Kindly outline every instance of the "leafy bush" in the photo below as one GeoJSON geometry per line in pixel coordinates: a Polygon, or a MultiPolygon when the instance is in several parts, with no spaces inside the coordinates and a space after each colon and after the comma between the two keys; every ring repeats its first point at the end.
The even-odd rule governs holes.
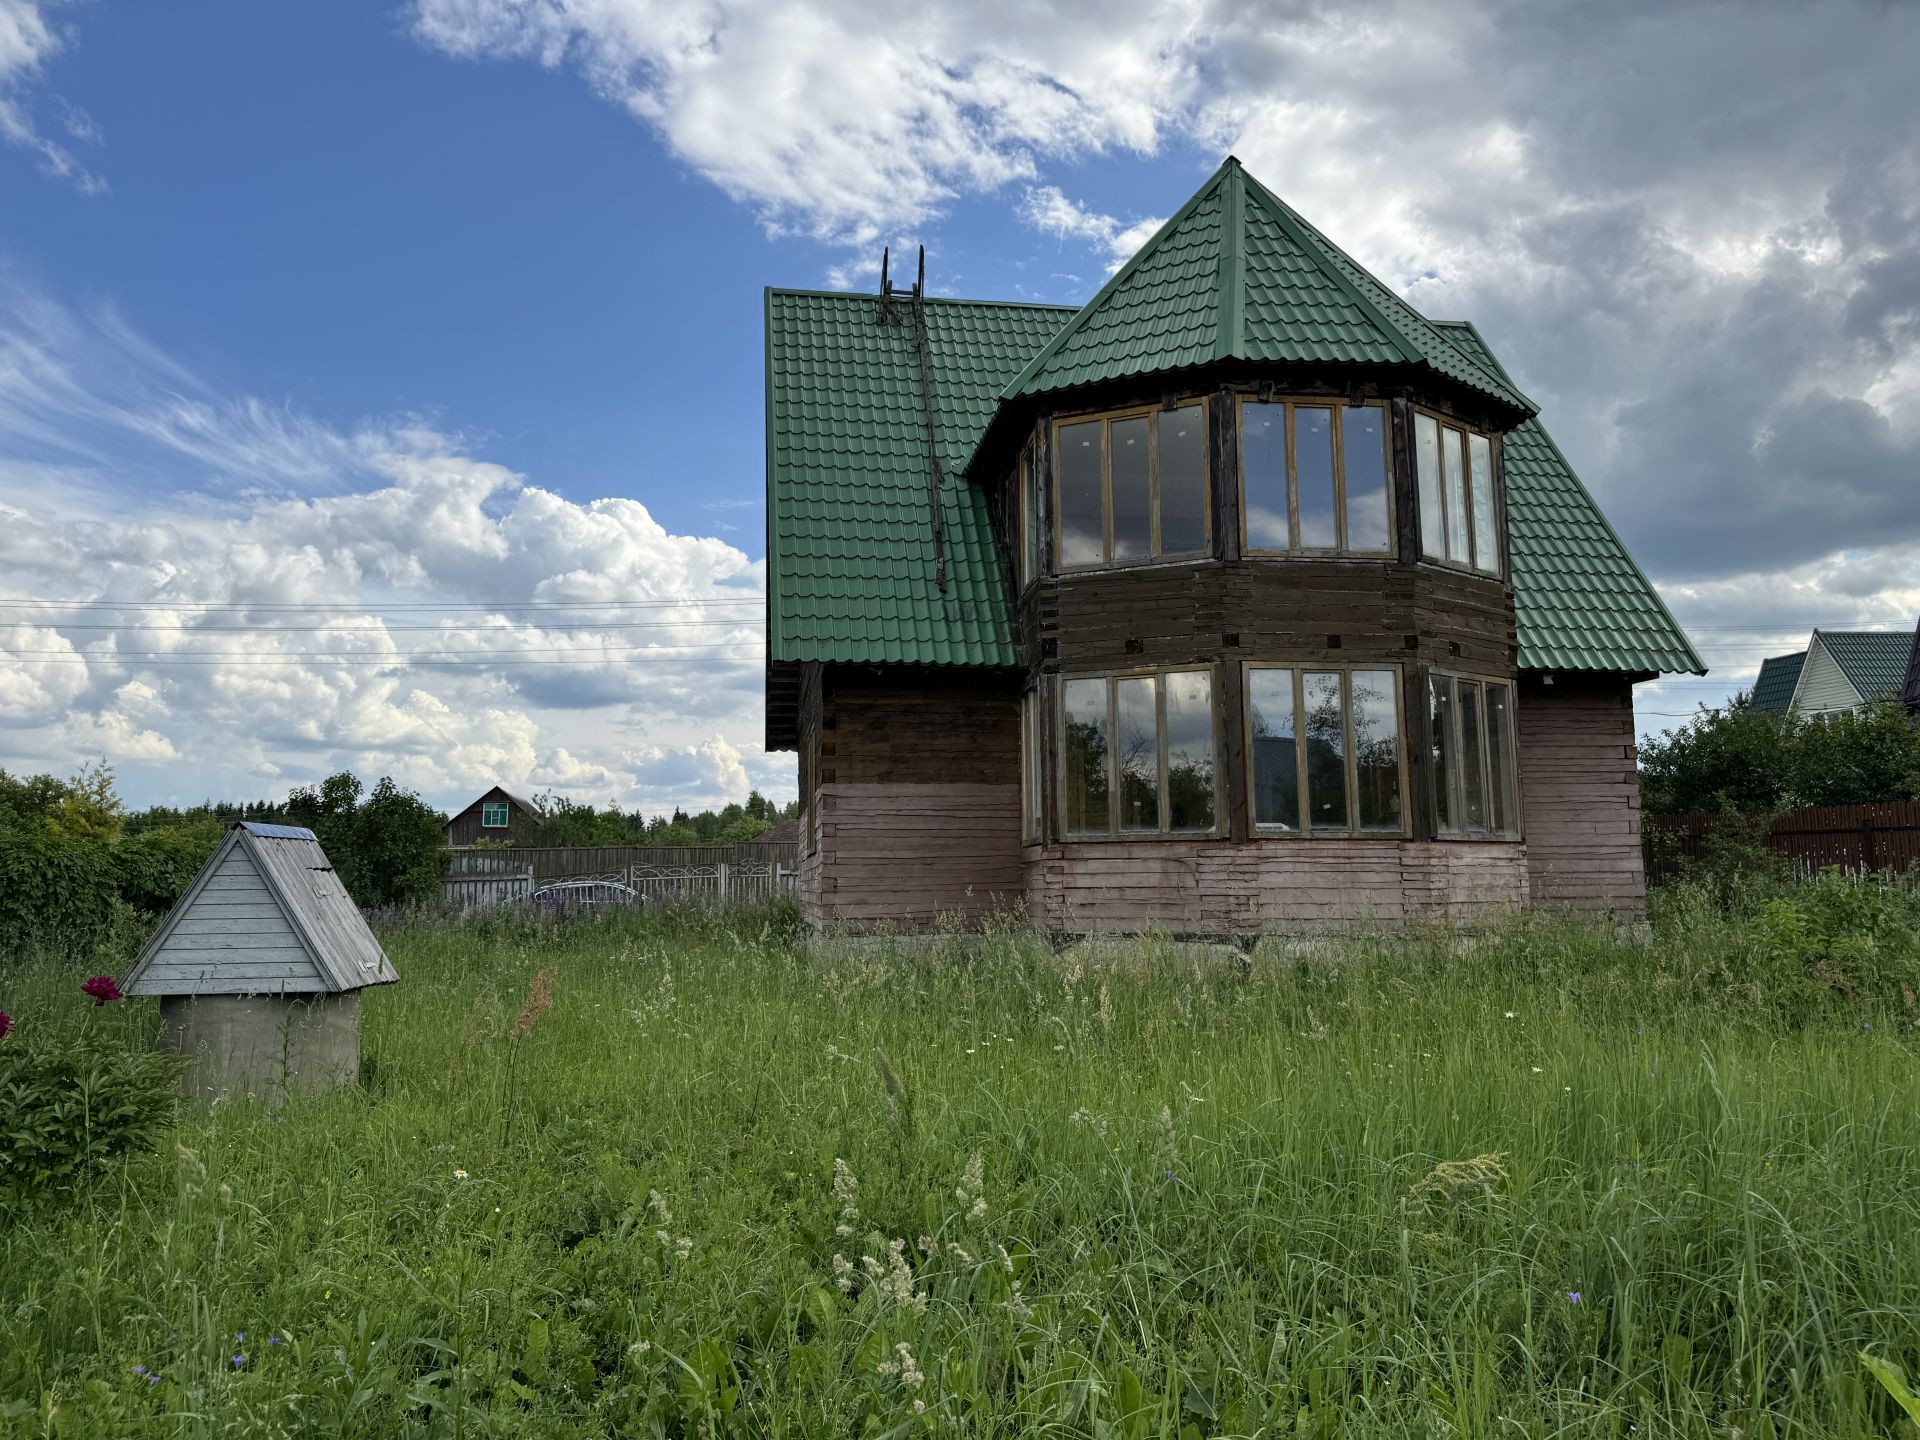
{"type": "Polygon", "coordinates": [[[151,830],[122,840],[113,850],[119,894],[134,910],[153,915],[163,914],[183,894],[223,838],[224,828],[216,822],[195,824],[151,830]]]}
{"type": "Polygon", "coordinates": [[[85,954],[97,944],[113,922],[118,880],[112,846],[97,838],[68,836],[48,828],[24,828],[0,834],[0,946],[12,951],[34,950],[59,955],[85,954]]]}
{"type": "Polygon", "coordinates": [[[1830,871],[1763,904],[1755,923],[1771,957],[1791,967],[1820,989],[1889,1010],[1920,1010],[1920,937],[1905,910],[1899,888],[1830,871]]]}
{"type": "Polygon", "coordinates": [[[174,1087],[178,1060],[151,1049],[131,1047],[114,1031],[88,1025],[75,1034],[55,1037],[31,1026],[0,1043],[0,1209],[14,1209],[40,1198],[66,1191],[109,1162],[144,1145],[170,1122],[177,1099],[174,1087]]]}
{"type": "Polygon", "coordinates": [[[363,907],[399,905],[431,898],[438,892],[445,819],[411,791],[403,791],[389,778],[382,778],[363,802],[361,781],[344,772],[328,777],[318,788],[298,788],[288,797],[287,821],[312,829],[353,899],[363,907]]]}
{"type": "Polygon", "coordinates": [[[1694,718],[1639,747],[1642,804],[1649,814],[1709,811],[1729,807],[1743,811],[1772,811],[1800,806],[1879,803],[1920,798],[1920,733],[1898,703],[1877,703],[1845,715],[1812,719],[1754,710],[1745,695],[1725,707],[1702,707],[1694,718]]]}

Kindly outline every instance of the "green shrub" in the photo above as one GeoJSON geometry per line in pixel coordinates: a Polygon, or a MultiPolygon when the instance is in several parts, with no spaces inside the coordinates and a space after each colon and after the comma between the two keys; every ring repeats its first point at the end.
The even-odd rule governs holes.
{"type": "Polygon", "coordinates": [[[76,1034],[52,1035],[30,1026],[0,1042],[0,1210],[16,1209],[35,1200],[66,1192],[112,1160],[148,1144],[169,1125],[177,1099],[175,1089],[178,1060],[152,1049],[131,1047],[122,1035],[89,1025],[76,1034]]]}
{"type": "Polygon", "coordinates": [[[119,896],[136,910],[149,915],[164,914],[183,894],[223,838],[225,827],[211,821],[151,830],[122,840],[113,849],[119,896]]]}
{"type": "Polygon", "coordinates": [[[1832,870],[1763,904],[1754,922],[1770,956],[1822,990],[1886,1010],[1914,1009],[1920,987],[1920,936],[1908,915],[1900,888],[1870,879],[1857,879],[1832,870]]]}
{"type": "Polygon", "coordinates": [[[0,947],[62,955],[89,953],[112,923],[118,880],[112,847],[102,839],[64,835],[47,828],[25,828],[0,834],[0,947]]]}

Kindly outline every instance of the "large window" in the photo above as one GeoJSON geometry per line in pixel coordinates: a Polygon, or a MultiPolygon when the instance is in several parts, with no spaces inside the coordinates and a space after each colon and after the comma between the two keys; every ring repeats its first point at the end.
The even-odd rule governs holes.
{"type": "Polygon", "coordinates": [[[1041,721],[1037,692],[1029,691],[1022,695],[1020,704],[1022,801],[1022,838],[1024,844],[1038,844],[1043,837],[1043,817],[1041,769],[1042,762],[1040,741],[1041,721]]]}
{"type": "Polygon", "coordinates": [[[1429,737],[1435,776],[1436,821],[1441,834],[1452,836],[1517,836],[1520,830],[1512,685],[1507,682],[1437,674],[1430,676],[1429,737]]]}
{"type": "Polygon", "coordinates": [[[1422,554],[1489,573],[1500,573],[1491,443],[1488,437],[1463,430],[1423,412],[1414,413],[1414,444],[1419,493],[1422,554]]]}
{"type": "Polygon", "coordinates": [[[1256,666],[1246,670],[1252,815],[1255,828],[1263,833],[1352,834],[1402,834],[1406,831],[1398,672],[1391,669],[1256,666]]]}
{"type": "Polygon", "coordinates": [[[1175,408],[1122,413],[1057,424],[1054,440],[1056,484],[1054,515],[1059,569],[1074,569],[1204,553],[1210,540],[1206,407],[1197,402],[1175,408]]]}
{"type": "Polygon", "coordinates": [[[482,807],[481,823],[483,828],[508,828],[510,823],[509,806],[504,802],[483,802],[482,807]]]}
{"type": "Polygon", "coordinates": [[[1392,550],[1386,407],[1377,403],[1357,405],[1289,400],[1241,403],[1244,547],[1251,553],[1313,552],[1382,555],[1392,550]]]}
{"type": "Polygon", "coordinates": [[[1021,451],[1016,477],[1020,522],[1019,551],[1020,561],[1019,582],[1022,588],[1032,583],[1040,574],[1041,515],[1037,444],[1031,443],[1021,451]]]}
{"type": "Polygon", "coordinates": [[[1134,675],[1065,678],[1061,681],[1060,778],[1062,832],[1070,838],[1215,833],[1218,815],[1211,672],[1201,669],[1134,675]]]}

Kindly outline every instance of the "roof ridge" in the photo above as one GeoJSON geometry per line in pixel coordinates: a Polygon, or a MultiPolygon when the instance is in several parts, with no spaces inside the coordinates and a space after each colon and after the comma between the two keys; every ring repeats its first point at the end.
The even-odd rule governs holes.
{"type": "MultiPolygon", "coordinates": [[[[1071,314],[1082,308],[1069,303],[1003,299],[980,297],[927,295],[924,301],[930,305],[976,305],[1003,308],[1062,311],[1071,314]]],[[[876,301],[879,297],[875,292],[846,289],[824,289],[768,285],[763,288],[765,296],[876,301]]],[[[905,300],[906,293],[895,291],[896,297],[905,300]]]]}

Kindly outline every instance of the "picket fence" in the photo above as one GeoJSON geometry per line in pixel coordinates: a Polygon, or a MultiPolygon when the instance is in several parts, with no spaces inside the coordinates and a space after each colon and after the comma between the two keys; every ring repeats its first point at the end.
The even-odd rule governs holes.
{"type": "Polygon", "coordinates": [[[529,900],[541,887],[567,881],[608,881],[629,887],[650,904],[702,899],[720,902],[751,901],[786,893],[794,887],[799,848],[795,842],[750,842],[741,844],[683,847],[495,847],[447,851],[442,884],[443,898],[448,904],[470,909],[529,900]]]}

